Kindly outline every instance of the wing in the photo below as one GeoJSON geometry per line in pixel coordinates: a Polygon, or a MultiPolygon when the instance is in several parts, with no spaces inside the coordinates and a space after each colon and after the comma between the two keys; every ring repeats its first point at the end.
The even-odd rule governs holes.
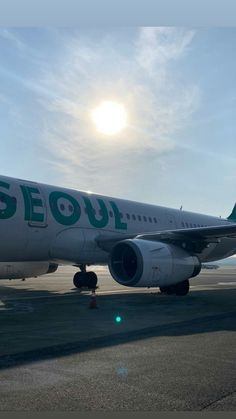
{"type": "Polygon", "coordinates": [[[210,243],[219,243],[222,238],[236,238],[236,223],[226,223],[228,224],[217,226],[205,227],[182,229],[160,231],[135,234],[105,235],[102,235],[97,238],[97,243],[103,250],[108,251],[119,241],[127,239],[132,239],[136,238],[146,240],[167,242],[181,246],[185,245],[186,250],[190,250],[199,253],[210,243]]]}

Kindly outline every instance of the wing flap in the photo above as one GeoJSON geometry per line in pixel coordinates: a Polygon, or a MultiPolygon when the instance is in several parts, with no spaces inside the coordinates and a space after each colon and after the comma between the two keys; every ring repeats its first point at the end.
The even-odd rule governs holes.
{"type": "Polygon", "coordinates": [[[136,237],[148,240],[153,240],[172,239],[178,239],[182,238],[194,240],[206,240],[209,242],[214,239],[220,239],[226,237],[236,238],[236,223],[230,223],[220,226],[202,227],[183,229],[173,230],[161,232],[155,232],[140,234],[136,237]]]}

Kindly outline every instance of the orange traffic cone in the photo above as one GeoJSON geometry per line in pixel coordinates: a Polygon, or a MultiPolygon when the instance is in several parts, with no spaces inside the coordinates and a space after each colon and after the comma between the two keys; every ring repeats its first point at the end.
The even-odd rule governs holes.
{"type": "Polygon", "coordinates": [[[96,300],[96,296],[95,291],[92,291],[90,302],[89,308],[91,309],[98,308],[97,305],[96,300]]]}

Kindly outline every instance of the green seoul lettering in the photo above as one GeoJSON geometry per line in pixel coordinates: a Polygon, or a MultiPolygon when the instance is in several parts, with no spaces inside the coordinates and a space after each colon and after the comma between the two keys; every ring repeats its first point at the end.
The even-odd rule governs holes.
{"type": "Polygon", "coordinates": [[[86,210],[88,215],[89,221],[91,225],[97,228],[101,228],[105,227],[108,223],[109,219],[108,212],[105,204],[103,200],[101,199],[97,199],[98,204],[99,202],[100,209],[99,213],[101,214],[101,218],[98,220],[95,216],[93,207],[91,202],[89,198],[85,196],[83,196],[83,200],[84,200],[86,206],[86,210]]]}
{"type": "Polygon", "coordinates": [[[127,223],[122,222],[121,219],[121,215],[119,210],[115,202],[111,201],[109,201],[110,204],[113,210],[115,219],[115,227],[116,229],[127,230],[127,223]]]}
{"type": "Polygon", "coordinates": [[[73,225],[79,220],[81,213],[80,205],[79,204],[75,198],[66,193],[58,191],[55,191],[50,194],[49,198],[49,202],[51,210],[53,216],[57,222],[63,225],[73,225]],[[58,203],[59,198],[60,199],[64,199],[68,201],[72,207],[72,214],[68,215],[64,214],[60,209],[58,203]]]}
{"type": "MultiPolygon", "coordinates": [[[[12,197],[5,193],[1,191],[0,194],[0,202],[4,203],[6,207],[4,209],[0,209],[0,219],[6,219],[10,218],[15,214],[16,210],[16,200],[12,197]]],[[[7,189],[9,189],[10,188],[10,184],[0,181],[0,187],[7,189]]]]}
{"type": "Polygon", "coordinates": [[[37,197],[37,198],[32,195],[40,195],[40,191],[35,187],[33,187],[22,185],[20,187],[22,191],[23,196],[25,205],[25,214],[24,219],[28,221],[44,222],[44,214],[41,212],[35,212],[36,208],[43,208],[43,203],[41,199],[37,197]]]}

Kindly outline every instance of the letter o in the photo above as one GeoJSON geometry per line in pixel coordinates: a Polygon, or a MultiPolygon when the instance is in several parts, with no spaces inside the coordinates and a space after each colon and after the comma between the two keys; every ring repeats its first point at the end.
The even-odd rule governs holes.
{"type": "Polygon", "coordinates": [[[63,225],[72,225],[74,224],[79,220],[81,213],[80,205],[79,204],[75,198],[66,193],[58,191],[55,191],[50,194],[49,199],[50,208],[53,216],[57,222],[63,225]],[[58,200],[61,198],[65,198],[64,199],[68,200],[73,207],[73,213],[69,216],[62,213],[59,208],[58,204],[58,200]]]}

